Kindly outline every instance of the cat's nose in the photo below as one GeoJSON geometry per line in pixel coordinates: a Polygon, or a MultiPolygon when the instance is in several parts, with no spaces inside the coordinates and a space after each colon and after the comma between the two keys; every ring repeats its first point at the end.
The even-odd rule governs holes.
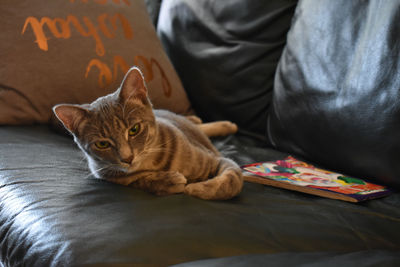
{"type": "Polygon", "coordinates": [[[129,164],[131,164],[131,163],[133,159],[133,155],[130,155],[130,156],[123,158],[121,158],[121,162],[129,164]]]}

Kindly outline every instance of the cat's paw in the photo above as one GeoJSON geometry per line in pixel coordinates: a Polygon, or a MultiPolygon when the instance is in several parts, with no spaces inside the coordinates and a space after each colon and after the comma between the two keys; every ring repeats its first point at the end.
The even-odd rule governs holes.
{"type": "Polygon", "coordinates": [[[193,183],[186,185],[184,190],[184,194],[192,196],[199,198],[205,199],[206,198],[202,197],[206,195],[206,189],[212,190],[212,188],[206,188],[202,182],[198,182],[200,183],[193,183]]]}
{"type": "Polygon", "coordinates": [[[181,173],[177,172],[175,173],[168,173],[161,183],[161,179],[160,181],[156,187],[157,188],[154,193],[158,195],[167,195],[174,194],[183,193],[186,185],[187,183],[187,179],[181,173]]]}
{"type": "Polygon", "coordinates": [[[189,115],[191,116],[186,116],[186,120],[187,119],[193,123],[196,124],[201,124],[202,122],[201,118],[198,117],[194,115],[189,115]]]}
{"type": "Polygon", "coordinates": [[[238,126],[234,123],[230,121],[220,121],[220,124],[218,125],[220,128],[221,133],[225,135],[234,134],[238,131],[238,126]]]}
{"type": "Polygon", "coordinates": [[[205,133],[208,137],[221,136],[226,136],[231,134],[235,134],[238,130],[238,126],[234,123],[229,121],[218,121],[214,122],[206,123],[198,125],[201,131],[205,133]]]}
{"type": "Polygon", "coordinates": [[[129,175],[127,176],[120,176],[114,177],[102,178],[105,180],[109,182],[110,182],[126,186],[130,185],[132,183],[138,179],[133,175],[129,175]]]}

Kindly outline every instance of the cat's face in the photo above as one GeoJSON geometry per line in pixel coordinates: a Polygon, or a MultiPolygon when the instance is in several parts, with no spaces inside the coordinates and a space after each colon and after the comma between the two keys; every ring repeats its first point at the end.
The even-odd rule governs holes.
{"type": "Polygon", "coordinates": [[[99,178],[113,177],[126,175],[133,171],[135,166],[146,153],[146,148],[151,142],[155,136],[155,120],[150,101],[147,96],[147,90],[143,81],[143,77],[138,69],[133,68],[127,74],[120,88],[112,94],[100,98],[90,104],[84,105],[57,105],[54,109],[55,114],[64,125],[73,135],[75,141],[87,157],[90,169],[95,176],[99,178]]]}

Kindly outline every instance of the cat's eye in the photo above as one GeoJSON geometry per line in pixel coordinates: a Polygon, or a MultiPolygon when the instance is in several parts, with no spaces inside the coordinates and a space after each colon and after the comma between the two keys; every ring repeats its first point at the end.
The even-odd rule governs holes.
{"type": "Polygon", "coordinates": [[[97,141],[96,143],[95,141],[95,146],[99,149],[106,149],[110,147],[110,143],[107,141],[97,141]]]}
{"type": "Polygon", "coordinates": [[[128,131],[128,135],[130,136],[134,136],[139,133],[140,129],[140,124],[136,124],[128,131]]]}

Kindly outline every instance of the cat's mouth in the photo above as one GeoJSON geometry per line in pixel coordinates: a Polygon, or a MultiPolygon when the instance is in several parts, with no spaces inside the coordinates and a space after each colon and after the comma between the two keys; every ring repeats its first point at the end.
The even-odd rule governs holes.
{"type": "Polygon", "coordinates": [[[134,162],[128,163],[121,162],[120,165],[121,171],[125,172],[125,174],[129,174],[134,171],[134,167],[136,164],[134,162]]]}

